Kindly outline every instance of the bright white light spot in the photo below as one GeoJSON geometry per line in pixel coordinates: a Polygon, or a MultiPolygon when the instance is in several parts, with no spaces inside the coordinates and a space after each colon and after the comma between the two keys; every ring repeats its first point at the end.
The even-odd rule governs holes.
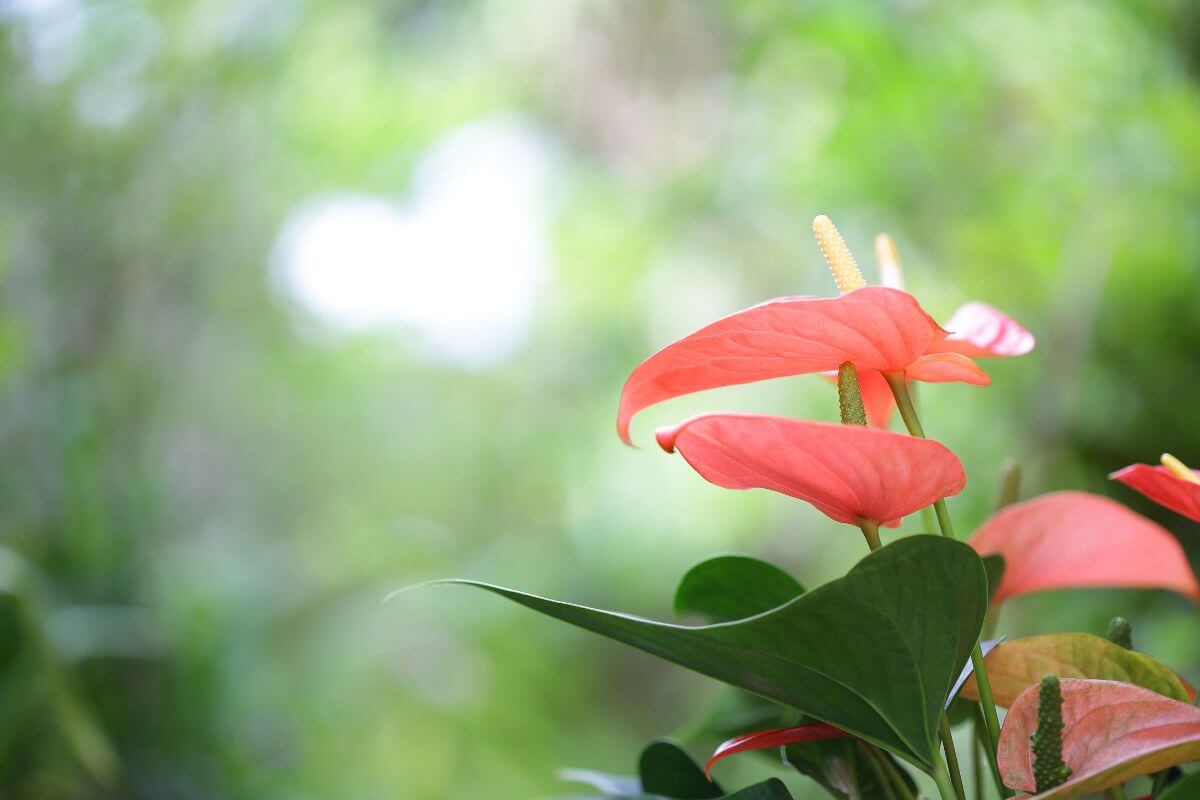
{"type": "Polygon", "coordinates": [[[504,357],[521,344],[529,329],[539,289],[548,276],[550,265],[548,189],[554,161],[544,137],[528,125],[509,117],[481,121],[462,127],[434,145],[419,163],[410,197],[401,203],[362,194],[340,194],[312,201],[294,212],[286,222],[276,246],[274,269],[277,282],[303,309],[334,332],[349,333],[384,329],[417,336],[431,356],[467,367],[484,367],[504,357]]]}

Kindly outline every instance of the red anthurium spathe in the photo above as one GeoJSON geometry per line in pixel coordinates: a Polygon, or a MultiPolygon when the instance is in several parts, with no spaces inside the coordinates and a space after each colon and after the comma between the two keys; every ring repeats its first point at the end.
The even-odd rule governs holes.
{"type": "Polygon", "coordinates": [[[933,346],[933,352],[952,352],[971,357],[1014,357],[1029,353],[1036,346],[1033,334],[1007,315],[984,303],[975,301],[964,304],[955,312],[944,326],[951,334],[933,346]]]}
{"type": "MultiPolygon", "coordinates": [[[[1064,798],[1077,797],[1200,758],[1200,709],[1128,683],[1082,679],[1062,679],[1062,761],[1072,770],[1069,780],[1037,797],[1064,798]]],[[[1030,736],[1037,728],[1038,687],[1034,684],[1017,698],[1005,719],[998,747],[998,762],[1004,782],[1012,788],[1031,793],[1035,791],[1030,736]]]]}
{"type": "Polygon", "coordinates": [[[732,738],[719,745],[705,766],[706,776],[717,762],[735,753],[779,747],[798,743],[851,737],[841,729],[822,721],[784,728],[760,731],[732,738]]]}
{"type": "Polygon", "coordinates": [[[1169,454],[1163,454],[1161,467],[1144,464],[1133,464],[1111,474],[1110,478],[1125,484],[1157,503],[1200,523],[1200,472],[1192,470],[1169,454]]]}
{"type": "Polygon", "coordinates": [[[1085,492],[1066,491],[1048,494],[1004,508],[988,519],[968,541],[981,555],[998,554],[1005,559],[1005,571],[994,601],[1045,590],[1091,587],[1157,588],[1174,591],[1200,603],[1200,587],[1177,540],[1164,528],[1110,499],[1085,492]]]}
{"type": "Polygon", "coordinates": [[[630,420],[637,412],[658,402],[698,391],[799,374],[836,371],[842,363],[852,362],[861,374],[869,370],[905,374],[911,379],[935,382],[963,382],[985,386],[990,378],[965,355],[936,349],[949,336],[906,291],[868,285],[835,298],[796,297],[776,299],[730,315],[658,351],[634,370],[622,391],[618,416],[618,432],[628,444],[630,420]]]}
{"type": "Polygon", "coordinates": [[[834,520],[851,524],[891,522],[962,490],[966,479],[960,460],[941,443],[863,426],[804,421],[764,415],[715,413],[701,415],[657,431],[657,441],[666,452],[679,452],[707,481],[731,489],[767,488],[809,502],[834,520]]]}

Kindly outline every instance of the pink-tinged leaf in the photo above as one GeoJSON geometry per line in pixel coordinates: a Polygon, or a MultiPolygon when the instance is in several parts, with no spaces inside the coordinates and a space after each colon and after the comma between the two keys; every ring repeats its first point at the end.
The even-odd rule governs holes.
{"type": "Polygon", "coordinates": [[[618,416],[618,432],[628,444],[630,420],[637,412],[655,403],[702,390],[799,374],[836,371],[843,362],[853,362],[858,369],[901,372],[947,335],[909,293],[884,287],[868,286],[835,298],[781,298],[732,314],[660,350],[636,368],[622,390],[618,416]]]}
{"type": "Polygon", "coordinates": [[[976,385],[989,385],[990,377],[969,358],[957,353],[940,352],[927,354],[910,364],[906,371],[906,377],[910,380],[916,380],[933,383],[960,382],[976,385]]]}
{"type": "Polygon", "coordinates": [[[669,453],[678,450],[700,475],[714,484],[731,489],[765,488],[807,501],[837,521],[855,524],[864,519],[878,523],[891,522],[962,490],[966,479],[960,460],[940,443],[870,427],[805,421],[772,416],[718,413],[701,415],[657,432],[658,444],[669,453]]]}
{"type": "MultiPolygon", "coordinates": [[[[1065,679],[1060,682],[1063,698],[1063,762],[1073,771],[1067,782],[1036,797],[1045,799],[1078,797],[1189,761],[1200,760],[1200,708],[1165,697],[1142,687],[1116,681],[1065,679]]],[[[1011,707],[1003,725],[998,748],[999,769],[1005,783],[1012,788],[1031,793],[1036,790],[1032,769],[1032,751],[1029,739],[1037,724],[1038,686],[1034,685],[1021,694],[1011,707]]]]}
{"type": "MultiPolygon", "coordinates": [[[[1145,464],[1133,464],[1111,474],[1109,478],[1119,481],[1144,495],[1153,501],[1195,521],[1200,522],[1200,484],[1184,479],[1163,466],[1153,466],[1145,464]]],[[[1200,472],[1193,471],[1199,478],[1200,472]]]]}
{"type": "Polygon", "coordinates": [[[1070,588],[1105,587],[1152,588],[1174,591],[1200,603],[1200,588],[1180,544],[1167,530],[1109,498],[1082,492],[1070,491],[1049,494],[1005,507],[987,520],[968,541],[982,555],[997,553],[1005,559],[1004,575],[993,602],[1039,591],[1070,588]]]}
{"type": "Polygon", "coordinates": [[[1035,341],[1033,334],[1014,320],[998,310],[982,302],[968,302],[955,312],[945,326],[951,335],[932,346],[931,352],[954,352],[970,357],[1009,357],[1023,355],[1034,349],[1035,341]]]}
{"type": "Polygon", "coordinates": [[[778,729],[766,730],[735,737],[718,746],[706,764],[705,771],[706,777],[717,762],[729,756],[740,752],[773,748],[805,742],[844,738],[851,736],[841,729],[823,722],[815,722],[807,724],[778,729]]]}

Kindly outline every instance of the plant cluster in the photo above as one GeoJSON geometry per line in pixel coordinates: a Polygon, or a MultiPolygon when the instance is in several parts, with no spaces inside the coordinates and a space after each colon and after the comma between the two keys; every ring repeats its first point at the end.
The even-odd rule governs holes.
{"type": "MultiPolygon", "coordinates": [[[[868,286],[847,246],[827,217],[816,218],[813,231],[841,293],[835,297],[783,297],[732,314],[660,350],[632,371],[620,398],[617,433],[629,443],[631,418],[651,404],[700,390],[800,374],[821,374],[838,388],[841,424],[744,413],[705,413],[656,432],[661,449],[678,454],[704,479],[730,489],[766,488],[808,502],[831,518],[861,530],[870,552],[844,576],[809,591],[779,567],[744,555],[716,555],[687,571],[675,592],[675,611],[702,624],[662,622],[567,603],[479,582],[460,580],[733,686],[692,731],[716,738],[730,736],[702,770],[676,743],[658,740],[643,752],[636,778],[573,770],[564,774],[611,798],[789,798],[786,786],[774,778],[730,794],[709,776],[715,762],[744,751],[774,752],[837,798],[915,799],[918,789],[910,769],[929,774],[943,800],[966,800],[963,760],[956,751],[951,726],[971,725],[976,797],[1027,792],[1041,798],[1069,798],[1102,791],[1119,798],[1126,783],[1151,775],[1150,796],[1172,800],[1200,797],[1200,772],[1187,777],[1177,766],[1200,759],[1200,716],[1194,687],[1168,667],[1133,647],[1131,624],[1115,618],[1107,636],[1063,633],[989,641],[1002,602],[1015,596],[1074,587],[1138,587],[1168,590],[1198,603],[1200,587],[1178,542],[1163,528],[1108,498],[1083,492],[1057,492],[1018,502],[1018,470],[1007,466],[1000,508],[965,542],[958,540],[946,500],[962,491],[967,475],[952,450],[925,435],[910,383],[990,383],[975,358],[1020,356],[1034,348],[1034,336],[1016,321],[984,303],[969,303],[942,328],[903,287],[895,248],[885,236],[875,243],[884,285],[868,286]],[[883,546],[879,532],[918,512],[937,533],[903,537],[883,546]],[[908,434],[885,427],[897,410],[908,434]]],[[[1133,464],[1110,477],[1200,522],[1200,475],[1166,454],[1159,465],[1133,464]]]]}

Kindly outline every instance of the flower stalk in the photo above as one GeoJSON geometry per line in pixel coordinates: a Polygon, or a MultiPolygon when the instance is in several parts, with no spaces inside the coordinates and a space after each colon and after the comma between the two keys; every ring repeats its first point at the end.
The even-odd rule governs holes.
{"type": "MultiPolygon", "coordinates": [[[[1000,725],[981,647],[977,642],[970,656],[980,695],[988,740],[989,759],[993,767],[995,780],[1002,797],[1007,798],[1013,796],[1001,779],[995,760],[999,738],[1000,725]]],[[[907,389],[905,376],[901,373],[883,373],[894,396],[902,418],[910,434],[920,438],[927,438],[907,389]]],[[[934,503],[934,509],[942,536],[953,539],[957,539],[945,500],[939,500],[934,503]]]]}

